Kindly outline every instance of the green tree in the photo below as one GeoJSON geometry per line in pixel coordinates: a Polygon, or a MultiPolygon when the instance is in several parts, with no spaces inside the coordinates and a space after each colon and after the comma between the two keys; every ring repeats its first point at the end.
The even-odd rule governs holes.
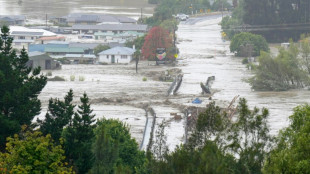
{"type": "Polygon", "coordinates": [[[65,126],[67,126],[71,127],[73,123],[72,119],[73,119],[75,105],[72,104],[73,96],[73,92],[71,88],[70,90],[66,96],[64,97],[64,101],[60,101],[59,99],[52,99],[52,98],[49,100],[48,111],[45,116],[45,120],[36,119],[40,127],[40,129],[44,135],[51,134],[52,137],[57,143],[61,137],[62,132],[65,126]]]}
{"type": "Polygon", "coordinates": [[[261,173],[261,171],[265,157],[266,157],[270,149],[272,138],[269,134],[269,128],[267,124],[267,120],[269,115],[269,111],[263,107],[261,114],[256,106],[252,112],[248,107],[246,99],[241,98],[237,109],[239,114],[237,119],[235,123],[232,123],[231,128],[227,130],[227,137],[224,143],[228,143],[225,148],[230,151],[239,156],[238,164],[240,168],[241,173],[261,173]]]}
{"type": "Polygon", "coordinates": [[[97,57],[99,53],[106,50],[110,49],[110,46],[106,45],[99,44],[99,45],[94,48],[94,53],[97,57]]]}
{"type": "Polygon", "coordinates": [[[298,47],[293,43],[291,42],[288,50],[282,49],[279,50],[279,53],[276,58],[267,53],[263,53],[259,58],[259,64],[255,70],[255,75],[250,81],[252,88],[256,90],[272,90],[279,91],[283,90],[303,88],[304,86],[309,84],[309,80],[308,73],[304,69],[300,62],[297,58],[299,53],[298,47]]]}
{"type": "Polygon", "coordinates": [[[19,135],[15,134],[13,138],[11,137],[7,138],[6,153],[0,153],[0,173],[21,173],[25,174],[40,173],[44,173],[48,174],[57,173],[67,174],[72,173],[72,168],[68,166],[64,163],[65,156],[64,155],[64,151],[60,145],[55,145],[50,135],[42,136],[42,133],[36,131],[32,132],[23,130],[19,135]]]}
{"type": "Polygon", "coordinates": [[[255,56],[259,56],[261,51],[269,52],[269,48],[268,44],[264,38],[262,36],[249,33],[245,32],[241,32],[243,33],[236,34],[232,39],[230,45],[230,51],[232,52],[236,52],[236,55],[239,56],[243,56],[245,57],[250,55],[255,56]],[[247,44],[251,44],[253,47],[253,49],[251,50],[242,50],[242,48],[246,49],[247,44]]]}
{"type": "Polygon", "coordinates": [[[266,161],[264,167],[264,173],[279,173],[288,174],[310,173],[310,148],[309,144],[310,140],[310,107],[307,103],[306,105],[295,107],[293,115],[289,117],[290,121],[289,127],[281,130],[276,140],[276,146],[271,152],[266,161]]]}
{"type": "Polygon", "coordinates": [[[301,55],[301,64],[304,65],[305,68],[308,72],[310,75],[310,48],[309,39],[308,37],[307,39],[305,35],[302,35],[301,38],[301,47],[300,51],[301,55]]]}
{"type": "Polygon", "coordinates": [[[67,127],[63,132],[64,143],[65,151],[66,156],[69,161],[73,160],[72,161],[78,172],[82,174],[86,173],[92,168],[93,158],[91,150],[92,143],[94,138],[94,134],[93,130],[95,126],[93,123],[96,121],[94,119],[95,115],[91,113],[94,111],[90,108],[89,99],[86,93],[84,93],[80,100],[82,104],[78,106],[78,109],[74,116],[72,125],[67,127]]]}
{"type": "Polygon", "coordinates": [[[220,138],[221,132],[223,132],[227,126],[228,122],[228,120],[226,114],[221,111],[220,107],[215,105],[215,102],[211,102],[207,107],[205,111],[199,114],[195,128],[194,132],[193,133],[189,139],[189,143],[188,144],[190,148],[192,148],[203,147],[208,140],[211,140],[212,137],[217,137],[214,139],[220,138]]]}
{"type": "Polygon", "coordinates": [[[134,45],[136,50],[141,50],[145,40],[145,35],[140,37],[139,37],[132,41],[127,41],[125,44],[126,47],[133,48],[134,45]]]}
{"type": "Polygon", "coordinates": [[[41,108],[41,104],[37,97],[40,93],[46,84],[46,76],[40,75],[40,68],[37,68],[32,71],[31,68],[27,67],[28,57],[27,53],[25,49],[22,50],[20,56],[15,55],[17,54],[12,49],[12,44],[13,38],[9,36],[9,28],[5,26],[1,28],[0,47],[0,115],[0,150],[3,150],[4,144],[6,137],[11,136],[19,131],[21,125],[30,125],[34,117],[40,113],[41,108]]]}
{"type": "Polygon", "coordinates": [[[94,163],[92,169],[92,173],[98,174],[105,173],[115,173],[118,171],[127,171],[127,173],[137,173],[137,171],[143,170],[144,164],[146,159],[143,152],[138,150],[138,145],[135,140],[131,138],[128,127],[121,122],[117,120],[110,120],[102,119],[97,122],[97,127],[95,130],[95,140],[93,145],[94,163]]]}

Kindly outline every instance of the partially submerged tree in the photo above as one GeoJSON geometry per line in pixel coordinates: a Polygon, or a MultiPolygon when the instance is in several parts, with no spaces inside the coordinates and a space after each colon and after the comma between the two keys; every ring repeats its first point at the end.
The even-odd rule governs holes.
{"type": "Polygon", "coordinates": [[[28,57],[27,53],[25,49],[22,50],[20,56],[17,56],[15,51],[12,50],[12,44],[13,38],[9,36],[9,28],[5,26],[1,29],[0,46],[0,115],[0,150],[3,150],[4,144],[6,137],[11,136],[14,134],[19,132],[21,125],[30,125],[34,117],[40,113],[41,107],[41,103],[37,98],[40,93],[46,84],[47,80],[46,76],[40,75],[40,68],[37,68],[32,71],[31,68],[27,67],[28,57]]]}
{"type": "MultiPolygon", "coordinates": [[[[153,27],[148,33],[146,37],[145,36],[145,41],[143,46],[142,49],[142,57],[143,55],[144,59],[151,60],[155,60],[156,58],[156,52],[157,48],[163,48],[170,49],[168,48],[172,47],[172,39],[169,35],[169,32],[166,30],[160,27],[153,27]]],[[[169,55],[169,53],[166,57],[170,58],[174,56],[173,55],[169,55]]]]}

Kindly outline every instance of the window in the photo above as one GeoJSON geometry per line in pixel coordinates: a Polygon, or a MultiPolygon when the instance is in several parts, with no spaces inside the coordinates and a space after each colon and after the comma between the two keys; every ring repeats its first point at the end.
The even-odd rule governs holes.
{"type": "Polygon", "coordinates": [[[108,60],[109,59],[109,55],[107,55],[108,60]]]}
{"type": "Polygon", "coordinates": [[[121,55],[121,59],[127,59],[127,55],[121,55]]]}
{"type": "Polygon", "coordinates": [[[25,36],[19,36],[18,40],[19,39],[25,39],[25,36]]]}

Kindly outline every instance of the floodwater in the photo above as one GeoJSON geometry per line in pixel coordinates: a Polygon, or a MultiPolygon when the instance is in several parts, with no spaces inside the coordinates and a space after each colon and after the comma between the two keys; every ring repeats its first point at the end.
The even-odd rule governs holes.
{"type": "Polygon", "coordinates": [[[123,15],[137,19],[141,14],[141,8],[143,16],[150,16],[153,12],[154,6],[147,3],[147,0],[69,0],[71,1],[65,0],[0,0],[0,15],[25,15],[29,20],[38,22],[46,19],[46,14],[48,17],[58,17],[66,15],[70,13],[101,13],[110,14],[123,15]]]}
{"type": "Polygon", "coordinates": [[[208,76],[215,76],[215,80],[212,86],[212,90],[216,91],[212,98],[219,103],[228,103],[237,95],[248,100],[250,108],[256,107],[261,108],[265,107],[269,109],[270,116],[268,121],[271,129],[271,134],[276,134],[281,128],[286,127],[289,123],[288,117],[292,114],[293,108],[299,105],[310,102],[310,90],[294,90],[283,92],[258,92],[251,90],[250,86],[245,80],[253,76],[250,70],[241,64],[242,59],[234,57],[229,51],[229,41],[224,42],[221,38],[220,27],[218,24],[221,20],[221,15],[216,16],[202,17],[194,19],[190,19],[180,24],[177,34],[181,41],[178,45],[180,52],[181,62],[186,65],[181,68],[184,74],[184,80],[179,92],[181,94],[194,95],[198,96],[201,91],[199,83],[207,80],[208,76]],[[209,58],[207,57],[214,56],[214,58],[209,58]]]}

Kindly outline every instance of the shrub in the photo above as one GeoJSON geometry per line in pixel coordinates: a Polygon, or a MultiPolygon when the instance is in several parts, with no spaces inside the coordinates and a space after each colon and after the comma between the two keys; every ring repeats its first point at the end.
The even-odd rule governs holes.
{"type": "Polygon", "coordinates": [[[75,81],[75,75],[71,75],[70,77],[70,81],[75,81]]]}
{"type": "Polygon", "coordinates": [[[48,78],[47,81],[65,81],[65,79],[64,78],[59,76],[55,76],[54,78],[48,78]]]}
{"type": "Polygon", "coordinates": [[[144,76],[142,80],[144,81],[147,81],[147,78],[145,77],[144,76]]]}
{"type": "Polygon", "coordinates": [[[248,58],[244,58],[242,61],[242,64],[248,64],[249,63],[248,58]]]}
{"type": "Polygon", "coordinates": [[[85,79],[85,77],[83,76],[79,76],[79,81],[84,81],[85,79]]]}
{"type": "Polygon", "coordinates": [[[248,43],[253,45],[252,56],[259,56],[261,51],[269,52],[269,47],[267,42],[263,36],[258,35],[245,32],[243,32],[238,34],[237,34],[233,37],[231,42],[230,45],[230,50],[231,52],[235,52],[237,56],[240,56],[245,57],[249,55],[247,50],[243,50],[242,47],[246,47],[248,43]]]}
{"type": "Polygon", "coordinates": [[[50,70],[48,73],[47,71],[47,76],[52,76],[52,72],[50,70]]]}

